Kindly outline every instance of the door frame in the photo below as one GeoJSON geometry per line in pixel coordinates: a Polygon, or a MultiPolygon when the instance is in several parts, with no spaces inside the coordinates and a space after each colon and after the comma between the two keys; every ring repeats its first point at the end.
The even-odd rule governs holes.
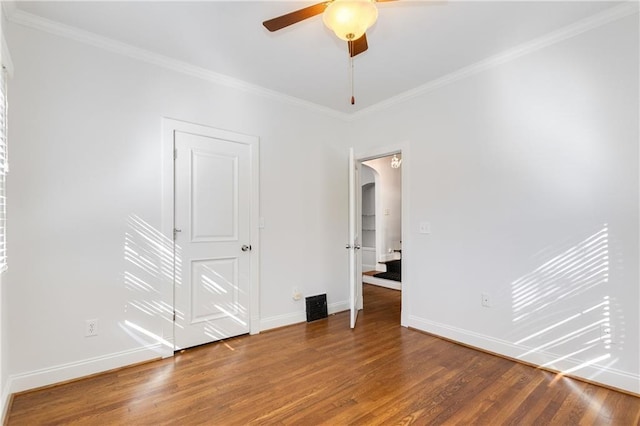
{"type": "MultiPolygon", "coordinates": [[[[250,168],[251,172],[250,183],[250,243],[252,247],[250,254],[250,288],[249,301],[250,317],[249,324],[250,334],[256,334],[260,333],[259,308],[259,257],[260,251],[259,226],[259,137],[239,133],[221,129],[211,126],[163,117],[162,122],[162,197],[161,232],[174,246],[175,252],[175,243],[173,239],[174,217],[175,206],[174,204],[175,196],[174,132],[178,131],[193,134],[214,133],[218,138],[248,145],[250,149],[250,168]]],[[[163,299],[175,311],[175,269],[172,279],[167,279],[162,291],[163,299]]],[[[175,320],[168,326],[163,326],[163,332],[165,339],[173,344],[175,349],[175,320]]]]}
{"type": "MultiPolygon", "coordinates": [[[[401,315],[400,326],[409,327],[410,312],[411,276],[411,249],[412,241],[408,226],[409,222],[409,210],[410,202],[409,197],[410,177],[410,144],[408,141],[392,145],[383,146],[370,149],[358,150],[355,154],[356,162],[359,166],[358,173],[360,173],[362,162],[395,154],[402,154],[401,177],[402,182],[401,195],[401,206],[402,210],[401,217],[402,259],[401,315]]],[[[361,203],[361,198],[360,196],[358,202],[361,203]]]]}

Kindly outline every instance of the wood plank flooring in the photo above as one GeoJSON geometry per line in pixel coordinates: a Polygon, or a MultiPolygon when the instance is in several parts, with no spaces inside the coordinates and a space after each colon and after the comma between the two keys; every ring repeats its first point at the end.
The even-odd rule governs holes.
{"type": "Polygon", "coordinates": [[[19,395],[14,398],[8,417],[8,425],[76,424],[81,425],[243,425],[247,424],[344,425],[416,424],[425,425],[636,425],[640,424],[640,398],[566,378],[455,344],[399,326],[400,292],[365,284],[365,309],[359,316],[357,329],[350,330],[347,312],[314,322],[295,325],[252,336],[244,336],[184,351],[173,358],[131,367],[66,384],[19,395]]]}

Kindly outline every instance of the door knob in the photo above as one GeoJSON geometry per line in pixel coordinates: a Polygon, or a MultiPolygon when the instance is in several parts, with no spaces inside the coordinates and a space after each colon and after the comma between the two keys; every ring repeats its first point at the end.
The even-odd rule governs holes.
{"type": "Polygon", "coordinates": [[[355,244],[354,247],[355,250],[357,250],[361,249],[361,246],[359,244],[355,244]]]}
{"type": "Polygon", "coordinates": [[[251,251],[252,249],[251,245],[243,245],[241,248],[242,251],[244,252],[251,251]]]}

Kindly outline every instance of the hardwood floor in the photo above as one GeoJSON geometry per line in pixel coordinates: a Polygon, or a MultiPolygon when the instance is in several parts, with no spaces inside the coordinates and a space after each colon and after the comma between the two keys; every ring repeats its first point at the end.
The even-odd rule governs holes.
{"type": "Polygon", "coordinates": [[[89,425],[193,425],[293,424],[300,425],[392,424],[561,425],[638,425],[640,421],[640,398],[573,380],[458,345],[399,326],[400,292],[365,284],[365,310],[360,313],[357,328],[350,331],[347,312],[311,323],[300,324],[251,336],[244,336],[184,351],[173,358],[131,367],[66,384],[15,396],[8,417],[8,425],[76,424],[89,425]]]}

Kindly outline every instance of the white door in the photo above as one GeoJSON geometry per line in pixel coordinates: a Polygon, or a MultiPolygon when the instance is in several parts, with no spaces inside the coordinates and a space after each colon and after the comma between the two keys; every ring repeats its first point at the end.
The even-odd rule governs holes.
{"type": "Polygon", "coordinates": [[[179,131],[174,132],[175,156],[174,227],[176,259],[175,272],[174,301],[176,314],[175,325],[175,349],[182,349],[250,332],[251,244],[250,238],[251,186],[251,146],[222,137],[217,137],[213,128],[208,134],[196,134],[179,131]]]}
{"type": "Polygon", "coordinates": [[[350,313],[350,327],[355,328],[358,312],[362,305],[362,269],[359,233],[359,223],[360,219],[358,209],[358,197],[360,194],[359,176],[353,148],[349,149],[349,193],[348,242],[346,247],[349,254],[349,291],[350,313]]]}

